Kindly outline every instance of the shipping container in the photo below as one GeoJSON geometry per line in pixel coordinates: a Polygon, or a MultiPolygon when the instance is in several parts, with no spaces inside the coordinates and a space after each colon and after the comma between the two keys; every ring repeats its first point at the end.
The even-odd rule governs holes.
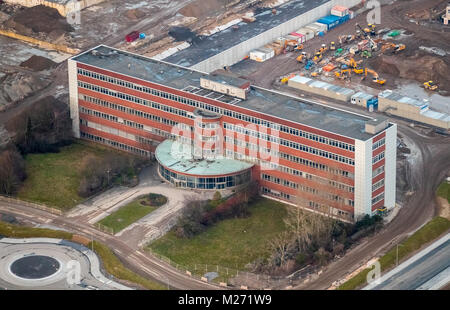
{"type": "Polygon", "coordinates": [[[349,11],[349,19],[353,19],[355,16],[355,12],[353,11],[349,11]]]}
{"type": "Polygon", "coordinates": [[[301,41],[300,37],[289,34],[290,35],[286,35],[285,38],[289,41],[296,41],[298,43],[302,43],[299,41],[301,41]]]}
{"type": "Polygon", "coordinates": [[[306,40],[305,36],[301,34],[295,32],[291,32],[293,33],[290,33],[290,35],[298,37],[300,39],[298,39],[300,44],[304,43],[306,40]]]}
{"type": "Polygon", "coordinates": [[[338,17],[342,17],[349,14],[349,9],[343,6],[335,5],[331,10],[331,15],[338,16],[338,17]]]}
{"type": "Polygon", "coordinates": [[[305,36],[305,41],[307,41],[314,38],[315,35],[313,31],[307,28],[302,28],[296,31],[296,33],[298,33],[304,36],[305,36]]]}
{"type": "Polygon", "coordinates": [[[351,98],[351,103],[354,104],[365,107],[368,111],[373,111],[378,109],[378,97],[366,93],[360,92],[355,93],[351,98]]]}
{"type": "Polygon", "coordinates": [[[322,18],[317,21],[319,23],[326,25],[328,30],[330,30],[343,23],[344,23],[349,20],[349,15],[347,15],[340,17],[332,15],[330,15],[322,18]]]}
{"type": "Polygon", "coordinates": [[[273,49],[271,49],[262,47],[260,48],[259,48],[250,52],[250,59],[251,59],[258,62],[263,62],[273,57],[274,57],[275,54],[273,49]]]}
{"type": "MultiPolygon", "coordinates": [[[[320,32],[322,32],[321,28],[316,25],[312,24],[305,26],[305,28],[309,29],[314,32],[314,35],[317,36],[318,36],[320,32]]],[[[322,25],[326,27],[326,26],[322,24],[322,25]]]]}
{"type": "Polygon", "coordinates": [[[141,34],[137,31],[134,31],[132,32],[128,34],[127,34],[125,38],[127,42],[132,42],[138,39],[140,35],[141,34]]]}

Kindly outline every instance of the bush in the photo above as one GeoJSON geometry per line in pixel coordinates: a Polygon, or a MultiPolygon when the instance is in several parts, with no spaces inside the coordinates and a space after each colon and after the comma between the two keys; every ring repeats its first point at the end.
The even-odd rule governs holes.
{"type": "Polygon", "coordinates": [[[163,196],[163,195],[151,193],[151,194],[148,195],[148,201],[151,206],[158,207],[163,205],[167,203],[167,197],[163,196]]]}
{"type": "Polygon", "coordinates": [[[25,161],[15,148],[11,148],[0,153],[0,194],[11,195],[15,193],[18,189],[26,177],[25,166],[25,161]]]}

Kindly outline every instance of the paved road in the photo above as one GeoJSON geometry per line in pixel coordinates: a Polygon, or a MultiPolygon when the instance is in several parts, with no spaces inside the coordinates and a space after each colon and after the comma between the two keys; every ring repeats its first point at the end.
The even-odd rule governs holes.
{"type": "Polygon", "coordinates": [[[150,254],[144,251],[134,249],[118,238],[99,231],[90,225],[74,222],[72,219],[47,213],[47,212],[31,208],[15,202],[0,202],[0,211],[11,214],[32,223],[55,226],[79,234],[86,236],[91,237],[108,245],[128,267],[137,273],[156,280],[165,285],[167,285],[171,288],[196,290],[207,289],[219,289],[218,286],[195,279],[181,273],[169,264],[162,262],[150,254]]]}
{"type": "Polygon", "coordinates": [[[429,289],[438,289],[450,282],[450,276],[448,272],[450,265],[450,234],[448,234],[403,263],[384,276],[380,279],[381,283],[368,285],[364,290],[406,290],[429,289]]]}
{"type": "Polygon", "coordinates": [[[41,238],[15,239],[4,238],[0,240],[0,287],[11,289],[66,289],[79,290],[88,286],[105,290],[115,289],[124,290],[131,289],[107,278],[100,272],[100,263],[97,255],[85,247],[77,244],[59,239],[41,238]],[[24,279],[13,274],[10,270],[10,266],[18,259],[33,255],[37,255],[48,256],[58,261],[59,265],[59,269],[53,274],[42,279],[24,279]],[[66,279],[71,277],[69,273],[70,269],[69,263],[74,260],[80,263],[80,276],[81,283],[85,285],[71,284],[66,279]]]}

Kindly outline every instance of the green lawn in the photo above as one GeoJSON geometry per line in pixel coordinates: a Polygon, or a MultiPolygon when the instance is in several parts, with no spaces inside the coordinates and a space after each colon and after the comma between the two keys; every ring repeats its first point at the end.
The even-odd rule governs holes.
{"type": "Polygon", "coordinates": [[[59,153],[30,154],[25,157],[27,177],[22,187],[17,194],[18,198],[35,202],[45,204],[51,207],[55,207],[64,211],[69,209],[84,200],[78,194],[78,189],[81,181],[80,164],[84,156],[91,154],[100,156],[106,152],[106,149],[99,147],[95,147],[88,143],[82,143],[74,143],[66,147],[62,147],[59,153]]]}
{"type": "Polygon", "coordinates": [[[241,270],[245,269],[245,265],[262,257],[266,257],[270,254],[267,247],[269,239],[286,229],[283,219],[287,214],[286,206],[278,202],[262,198],[250,207],[251,216],[247,218],[229,219],[219,222],[198,235],[190,239],[178,238],[172,231],[149,245],[150,250],[164,256],[181,265],[191,269],[194,273],[194,266],[200,264],[220,265],[219,266],[236,268],[241,270]]]}
{"type": "Polygon", "coordinates": [[[437,192],[437,195],[441,197],[446,198],[449,203],[450,203],[450,183],[448,183],[445,181],[439,185],[437,192]]]}
{"type": "MultiPolygon", "coordinates": [[[[399,260],[420,249],[424,245],[434,240],[450,229],[450,221],[442,217],[435,217],[424,226],[403,242],[401,244],[398,249],[398,256],[399,260]]],[[[369,269],[365,269],[357,275],[341,285],[338,289],[343,290],[351,290],[356,289],[366,284],[366,279],[369,269]]],[[[396,245],[386,253],[386,254],[379,259],[382,271],[386,271],[396,264],[396,245]]]]}
{"type": "Polygon", "coordinates": [[[145,205],[140,202],[145,200],[149,203],[149,199],[145,197],[140,197],[119,209],[100,221],[99,222],[100,224],[113,229],[114,233],[116,233],[122,230],[131,224],[145,216],[156,209],[157,209],[157,206],[149,205],[145,205]]]}

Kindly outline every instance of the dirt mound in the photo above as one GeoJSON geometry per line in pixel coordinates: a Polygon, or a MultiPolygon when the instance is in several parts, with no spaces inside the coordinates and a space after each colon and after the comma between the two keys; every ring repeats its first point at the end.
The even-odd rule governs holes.
{"type": "Polygon", "coordinates": [[[439,84],[441,89],[449,91],[450,89],[450,75],[447,73],[450,72],[450,65],[440,57],[420,53],[413,56],[406,57],[396,56],[383,56],[379,57],[372,62],[371,65],[376,72],[383,73],[401,77],[407,79],[413,79],[421,83],[429,80],[433,80],[439,84]]]}
{"type": "Polygon", "coordinates": [[[201,38],[195,34],[192,30],[186,27],[171,27],[169,31],[169,35],[175,39],[176,41],[180,41],[195,42],[201,38]]]}
{"type": "Polygon", "coordinates": [[[56,9],[51,8],[41,5],[27,8],[19,12],[4,23],[4,27],[12,29],[21,34],[27,35],[31,35],[34,33],[43,33],[48,35],[55,31],[60,33],[64,31],[64,33],[73,31],[73,29],[64,17],[62,17],[56,9]]]}
{"type": "Polygon", "coordinates": [[[183,7],[179,12],[181,14],[188,17],[193,17],[200,18],[213,15],[214,13],[218,13],[225,10],[225,6],[230,1],[224,0],[196,0],[183,7]]]}
{"type": "Polygon", "coordinates": [[[137,20],[143,18],[146,14],[142,11],[138,9],[131,9],[125,12],[125,16],[129,19],[133,20],[137,20]]]}
{"type": "Polygon", "coordinates": [[[21,63],[20,66],[23,67],[30,69],[34,71],[41,71],[49,69],[57,65],[56,64],[56,63],[49,59],[41,56],[34,55],[27,60],[21,63]]]}
{"type": "Polygon", "coordinates": [[[6,75],[4,78],[0,79],[0,111],[7,109],[9,105],[13,103],[23,99],[28,96],[45,87],[51,82],[46,79],[40,78],[34,74],[28,74],[20,72],[6,75]]]}

